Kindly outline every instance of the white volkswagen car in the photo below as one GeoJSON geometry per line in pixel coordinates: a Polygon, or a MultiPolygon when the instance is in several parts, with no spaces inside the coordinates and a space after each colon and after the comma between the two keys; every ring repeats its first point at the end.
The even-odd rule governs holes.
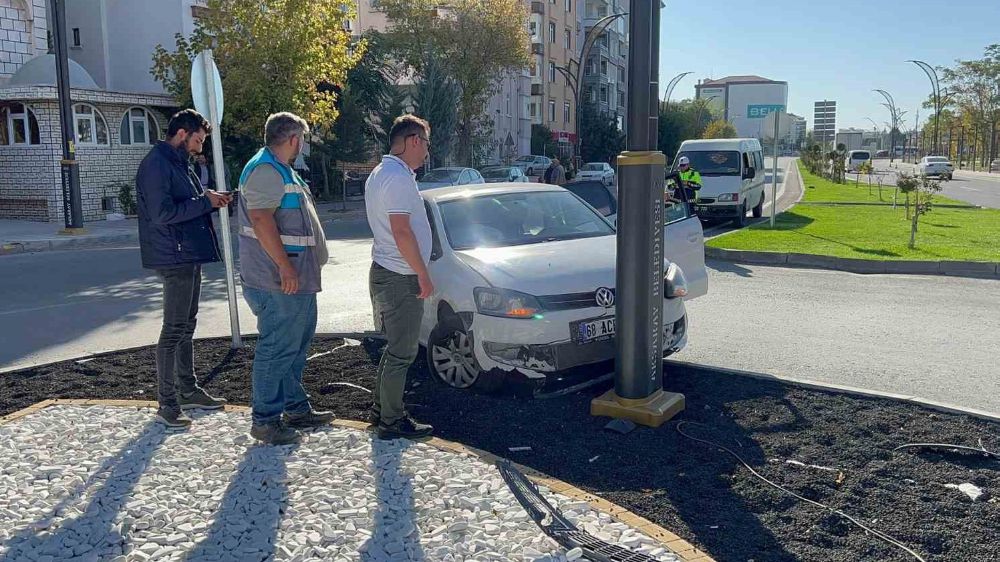
{"type": "MultiPolygon", "coordinates": [[[[433,230],[433,250],[429,269],[437,291],[426,302],[420,337],[432,373],[451,387],[495,390],[509,381],[526,382],[531,389],[539,389],[548,378],[614,359],[616,234],[613,226],[580,197],[558,186],[529,183],[502,183],[451,187],[422,191],[433,230]]],[[[664,276],[664,356],[684,348],[687,335],[684,299],[699,296],[707,291],[702,232],[697,216],[669,224],[665,230],[668,263],[664,276]]]]}

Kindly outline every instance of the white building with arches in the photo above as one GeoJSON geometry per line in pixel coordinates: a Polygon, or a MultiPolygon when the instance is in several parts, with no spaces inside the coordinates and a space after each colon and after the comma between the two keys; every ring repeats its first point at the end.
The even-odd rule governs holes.
{"type": "MultiPolygon", "coordinates": [[[[85,220],[102,220],[110,211],[121,211],[116,200],[122,184],[133,184],[139,162],[163,135],[170,115],[177,110],[176,103],[148,73],[156,44],[173,45],[174,33],[190,34],[202,3],[198,0],[75,0],[67,3],[67,35],[77,159],[79,163],[85,220]]],[[[62,221],[64,217],[61,178],[62,140],[56,82],[55,57],[49,54],[47,0],[0,0],[0,218],[45,221],[62,221]]]]}

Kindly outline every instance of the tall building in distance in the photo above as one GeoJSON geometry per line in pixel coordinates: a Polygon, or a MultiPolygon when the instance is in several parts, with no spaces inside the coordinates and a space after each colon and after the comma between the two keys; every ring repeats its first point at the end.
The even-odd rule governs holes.
{"type": "Polygon", "coordinates": [[[837,129],[836,126],[836,101],[823,100],[814,102],[814,115],[813,128],[814,140],[819,143],[831,143],[835,141],[837,129]]]}
{"type": "Polygon", "coordinates": [[[573,90],[558,68],[567,67],[570,60],[576,58],[581,47],[579,35],[580,21],[577,0],[534,0],[530,3],[529,26],[531,41],[532,64],[529,71],[531,84],[530,89],[529,115],[532,123],[548,127],[558,142],[560,157],[568,157],[572,154],[576,139],[575,119],[577,110],[573,90]]]}
{"type": "Polygon", "coordinates": [[[772,80],[754,75],[730,76],[716,80],[708,79],[700,81],[696,86],[696,99],[706,99],[715,117],[724,119],[733,124],[739,137],[751,137],[760,139],[774,135],[764,129],[765,118],[771,113],[785,111],[787,106],[788,82],[772,80]]]}
{"type": "MultiPolygon", "coordinates": [[[[624,121],[627,95],[627,70],[628,52],[627,17],[616,19],[597,39],[583,64],[582,86],[584,90],[583,104],[594,104],[599,113],[613,117],[621,130],[624,121]]],[[[627,6],[623,0],[585,0],[583,17],[578,49],[582,50],[584,38],[597,22],[610,15],[627,12],[627,6]]]]}

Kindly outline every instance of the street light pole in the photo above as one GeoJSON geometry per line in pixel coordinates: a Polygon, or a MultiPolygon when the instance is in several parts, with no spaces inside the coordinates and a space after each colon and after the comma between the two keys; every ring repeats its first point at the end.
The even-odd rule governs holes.
{"type": "Polygon", "coordinates": [[[77,234],[83,231],[82,200],[78,162],[75,158],[75,150],[76,140],[71,97],[71,84],[69,79],[68,52],[66,37],[65,0],[52,0],[51,5],[54,26],[53,41],[57,73],[57,87],[59,103],[62,138],[62,153],[61,168],[65,229],[61,232],[67,234],[77,234]]]}
{"type": "Polygon", "coordinates": [[[627,150],[617,158],[620,179],[615,292],[616,355],[614,388],[591,402],[591,414],[626,419],[649,426],[657,427],[684,409],[685,398],[680,394],[663,392],[663,382],[664,218],[665,155],[656,150],[658,79],[657,61],[660,0],[630,0],[629,35],[630,39],[627,120],[627,150]]]}
{"type": "Polygon", "coordinates": [[[938,76],[935,69],[925,62],[918,60],[909,60],[905,62],[913,63],[922,69],[927,76],[931,83],[934,108],[934,149],[935,153],[939,153],[939,125],[938,123],[942,106],[941,94],[938,76]]]}
{"type": "Polygon", "coordinates": [[[666,88],[664,95],[664,106],[669,106],[670,98],[674,89],[681,79],[688,75],[694,72],[684,72],[677,75],[671,79],[666,88]]]}
{"type": "Polygon", "coordinates": [[[884,97],[886,101],[883,105],[887,107],[890,110],[892,125],[890,129],[890,166],[892,165],[894,157],[895,146],[894,143],[894,132],[898,129],[899,119],[899,115],[893,98],[887,91],[880,89],[872,90],[878,93],[884,97]]]}

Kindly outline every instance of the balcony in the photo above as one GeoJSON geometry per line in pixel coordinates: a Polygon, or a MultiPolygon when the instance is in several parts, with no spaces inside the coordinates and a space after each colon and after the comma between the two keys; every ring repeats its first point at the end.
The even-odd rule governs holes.
{"type": "Polygon", "coordinates": [[[545,3],[541,1],[533,1],[531,4],[531,13],[536,14],[540,14],[545,15],[545,3]]]}

